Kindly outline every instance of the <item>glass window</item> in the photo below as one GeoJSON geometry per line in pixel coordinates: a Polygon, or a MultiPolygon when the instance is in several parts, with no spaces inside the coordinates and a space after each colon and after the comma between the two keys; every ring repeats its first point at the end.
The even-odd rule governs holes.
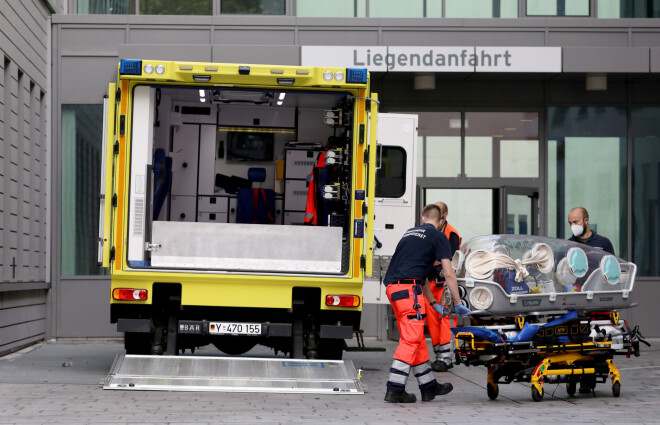
{"type": "Polygon", "coordinates": [[[399,198],[405,193],[406,185],[406,153],[404,149],[400,147],[382,146],[382,151],[380,168],[376,171],[376,197],[395,198],[399,198]]]}
{"type": "Polygon", "coordinates": [[[78,0],[77,3],[76,13],[81,14],[135,14],[135,0],[78,0]]]}
{"type": "Polygon", "coordinates": [[[285,15],[285,0],[221,0],[220,10],[224,14],[251,14],[274,15],[285,15]]]}
{"type": "Polygon", "coordinates": [[[100,188],[103,111],[103,105],[91,104],[93,105],[62,105],[61,140],[62,149],[61,216],[61,232],[62,236],[61,247],[61,273],[66,276],[103,274],[97,263],[97,248],[99,207],[98,196],[100,188]]]}
{"type": "Polygon", "coordinates": [[[597,7],[598,18],[647,18],[660,17],[660,0],[598,0],[597,7]]]}
{"type": "Polygon", "coordinates": [[[366,17],[366,0],[336,0],[325,2],[314,0],[296,0],[296,16],[303,17],[366,17]]]}
{"type": "Polygon", "coordinates": [[[426,154],[425,161],[426,177],[446,177],[455,178],[459,176],[461,172],[461,140],[460,136],[449,137],[437,136],[425,136],[426,148],[426,154]]]}
{"type": "Polygon", "coordinates": [[[448,177],[455,178],[461,174],[461,114],[457,112],[446,113],[442,112],[423,112],[418,114],[418,142],[420,146],[417,165],[418,171],[418,176],[435,177],[448,177]],[[425,154],[422,148],[425,143],[425,154]]]}
{"type": "Polygon", "coordinates": [[[139,0],[139,13],[146,15],[212,15],[213,9],[212,0],[189,0],[185,1],[173,0],[139,0]]]}
{"type": "Polygon", "coordinates": [[[369,17],[388,18],[388,17],[399,18],[405,18],[424,17],[424,0],[407,0],[404,6],[401,0],[369,0],[369,17]]]}
{"type": "Polygon", "coordinates": [[[492,153],[493,147],[493,141],[492,137],[465,136],[465,173],[467,177],[492,177],[493,175],[492,167],[493,163],[492,153]]]}
{"type": "Polygon", "coordinates": [[[572,208],[580,206],[586,208],[589,213],[591,230],[610,239],[618,256],[623,257],[627,255],[626,238],[627,202],[626,109],[614,107],[550,107],[548,115],[549,130],[548,151],[548,236],[568,239],[570,235],[570,229],[567,224],[567,216],[572,208]]]}
{"type": "MultiPolygon", "coordinates": [[[[518,18],[518,0],[445,0],[446,14],[446,18],[518,18]]],[[[437,2],[438,4],[431,10],[434,14],[438,12],[434,9],[439,7],[441,12],[441,2],[437,2]]],[[[427,16],[433,16],[429,14],[430,8],[427,3],[427,16]]],[[[436,18],[441,16],[434,15],[436,18]]]]}
{"type": "Polygon", "coordinates": [[[632,171],[633,175],[632,188],[632,210],[633,214],[632,233],[632,260],[638,267],[638,273],[642,276],[660,276],[660,262],[657,254],[660,250],[660,119],[660,107],[640,107],[632,109],[632,140],[633,146],[632,171]]]}
{"type": "Polygon", "coordinates": [[[590,0],[527,0],[526,5],[526,10],[527,16],[590,16],[590,0]]]}
{"type": "Polygon", "coordinates": [[[494,230],[493,223],[493,189],[425,189],[425,194],[424,205],[441,201],[447,204],[448,210],[448,216],[447,220],[458,232],[464,242],[476,236],[493,234],[494,230]]]}

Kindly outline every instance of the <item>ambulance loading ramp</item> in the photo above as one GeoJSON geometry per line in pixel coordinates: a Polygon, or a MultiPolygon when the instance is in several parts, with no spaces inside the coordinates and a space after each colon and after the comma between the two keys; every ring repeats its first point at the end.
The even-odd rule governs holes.
{"type": "Polygon", "coordinates": [[[335,360],[299,360],[293,359],[233,358],[190,356],[143,356],[122,354],[117,356],[103,387],[104,389],[125,390],[200,391],[231,392],[301,393],[320,394],[364,394],[363,386],[352,362],[335,360]]]}

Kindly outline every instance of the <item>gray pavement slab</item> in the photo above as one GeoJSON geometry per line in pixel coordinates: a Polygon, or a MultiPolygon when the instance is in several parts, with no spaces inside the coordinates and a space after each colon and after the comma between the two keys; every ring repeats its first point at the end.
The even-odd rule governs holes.
{"type": "MultiPolygon", "coordinates": [[[[489,400],[486,393],[486,368],[456,366],[448,372],[435,374],[439,381],[453,383],[454,392],[430,402],[401,405],[384,403],[383,399],[387,376],[397,342],[366,340],[367,345],[384,347],[386,352],[345,352],[344,357],[353,361],[356,367],[362,369],[362,381],[366,388],[365,395],[337,395],[132,391],[103,390],[101,383],[108,373],[116,355],[123,352],[123,344],[117,341],[95,341],[43,343],[0,359],[0,424],[257,424],[308,424],[312,423],[335,424],[508,424],[658,424],[660,418],[660,340],[652,340],[653,347],[644,349],[640,358],[616,357],[615,362],[622,375],[621,397],[613,398],[609,384],[597,385],[595,395],[567,396],[563,384],[545,384],[546,395],[541,403],[532,401],[529,385],[522,383],[500,385],[500,395],[496,401],[489,400]]],[[[250,357],[273,356],[269,350],[256,348],[245,355],[250,357]]],[[[195,355],[222,355],[211,347],[197,351],[195,355]]],[[[414,380],[410,379],[407,390],[420,396],[414,380]]]]}

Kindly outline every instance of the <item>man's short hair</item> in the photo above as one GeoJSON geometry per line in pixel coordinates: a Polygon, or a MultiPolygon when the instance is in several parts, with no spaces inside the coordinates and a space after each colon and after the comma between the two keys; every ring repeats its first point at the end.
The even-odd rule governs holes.
{"type": "Polygon", "coordinates": [[[588,211],[583,207],[575,207],[571,212],[575,210],[581,211],[583,219],[588,219],[589,217],[588,211]]]}
{"type": "Polygon", "coordinates": [[[430,204],[426,206],[425,206],[422,212],[422,216],[429,220],[436,220],[436,221],[440,220],[440,218],[442,214],[440,207],[435,204],[430,204]]]}

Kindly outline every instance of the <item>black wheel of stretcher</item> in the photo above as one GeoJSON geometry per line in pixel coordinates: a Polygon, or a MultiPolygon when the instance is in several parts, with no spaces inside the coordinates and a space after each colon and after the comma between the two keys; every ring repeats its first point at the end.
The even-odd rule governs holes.
{"type": "Polygon", "coordinates": [[[576,392],[577,386],[576,382],[567,382],[566,385],[566,391],[569,396],[574,396],[576,392]]]}
{"type": "Polygon", "coordinates": [[[498,386],[496,383],[494,386],[489,383],[487,385],[487,394],[489,398],[489,399],[493,400],[497,399],[499,392],[498,386]]]}
{"type": "Polygon", "coordinates": [[[615,382],[612,386],[612,392],[614,397],[618,397],[620,396],[620,392],[621,386],[619,382],[615,382]]]}
{"type": "Polygon", "coordinates": [[[535,386],[532,386],[531,390],[532,394],[532,399],[536,402],[540,402],[543,398],[544,393],[542,389],[540,393],[535,386]]]}

